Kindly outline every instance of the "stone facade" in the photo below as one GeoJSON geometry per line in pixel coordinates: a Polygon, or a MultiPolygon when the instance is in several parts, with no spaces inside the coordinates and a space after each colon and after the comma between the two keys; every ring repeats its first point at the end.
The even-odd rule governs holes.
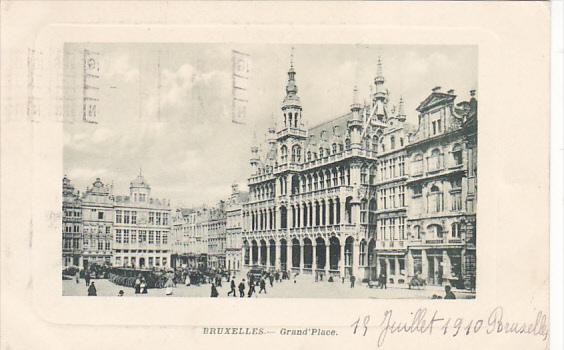
{"type": "Polygon", "coordinates": [[[91,187],[87,187],[82,199],[83,246],[83,266],[87,267],[89,263],[110,264],[112,256],[113,232],[113,198],[111,195],[112,187],[103,183],[99,177],[93,183],[91,187]]]}
{"type": "Polygon", "coordinates": [[[242,206],[242,265],[246,268],[259,266],[269,269],[291,270],[305,274],[346,277],[353,275],[361,279],[375,279],[383,272],[390,283],[405,283],[417,273],[430,284],[460,283],[464,276],[475,275],[475,214],[476,188],[475,173],[467,169],[476,165],[476,137],[472,136],[471,120],[476,118],[476,99],[454,105],[455,96],[453,91],[442,93],[436,89],[418,108],[419,124],[417,129],[407,123],[403,99],[399,99],[397,107],[390,102],[380,60],[368,104],[359,103],[355,88],[350,112],[306,130],[293,67],[289,70],[286,91],[277,125],[268,129],[267,143],[251,147],[252,174],[248,180],[249,201],[242,206]],[[443,197],[435,196],[436,186],[443,197]],[[422,259],[427,254],[434,257],[422,259]]]}
{"type": "Polygon", "coordinates": [[[171,255],[170,241],[171,221],[171,210],[169,201],[151,197],[151,188],[141,174],[130,183],[130,191],[129,196],[114,196],[114,248],[113,265],[118,266],[142,268],[153,268],[170,267],[171,255]]]}
{"type": "Polygon", "coordinates": [[[82,266],[83,233],[82,220],[82,204],[79,192],[75,191],[74,187],[66,176],[63,179],[63,199],[62,238],[62,267],[73,266],[82,266]]]}
{"type": "Polygon", "coordinates": [[[155,267],[169,267],[171,259],[170,239],[171,217],[170,202],[150,197],[150,187],[140,173],[137,178],[130,183],[130,196],[113,196],[111,185],[106,185],[98,177],[82,196],[75,190],[67,176],[63,180],[63,266],[73,265],[85,268],[89,263],[108,264],[118,266],[148,268],[155,267]]]}

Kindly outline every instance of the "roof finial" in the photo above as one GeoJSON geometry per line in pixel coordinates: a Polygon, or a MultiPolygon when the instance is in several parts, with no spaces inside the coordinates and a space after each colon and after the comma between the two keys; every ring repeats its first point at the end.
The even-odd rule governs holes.
{"type": "Polygon", "coordinates": [[[400,96],[399,106],[398,111],[398,116],[405,116],[404,102],[403,97],[404,96],[400,96]]]}
{"type": "Polygon", "coordinates": [[[290,68],[293,68],[294,54],[294,46],[292,46],[291,49],[290,64],[290,68]]]}

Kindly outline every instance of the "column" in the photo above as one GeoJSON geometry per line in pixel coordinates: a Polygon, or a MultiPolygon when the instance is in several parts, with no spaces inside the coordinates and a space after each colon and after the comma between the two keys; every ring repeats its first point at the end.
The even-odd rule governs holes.
{"type": "Polygon", "coordinates": [[[299,270],[301,274],[303,271],[304,266],[305,246],[304,244],[300,242],[300,259],[300,263],[299,270]]]}
{"type": "MultiPolygon", "coordinates": [[[[437,256],[433,256],[434,264],[434,269],[433,273],[434,283],[437,284],[438,284],[438,278],[439,260],[437,256]]],[[[440,277],[442,277],[441,275],[440,277]]]]}
{"type": "Polygon", "coordinates": [[[262,246],[259,241],[258,245],[257,254],[258,259],[257,260],[257,264],[260,266],[262,266],[262,246]]]}
{"type": "Polygon", "coordinates": [[[411,250],[408,250],[406,257],[406,261],[405,264],[407,276],[410,277],[414,276],[414,262],[413,255],[411,250]]]}
{"type": "Polygon", "coordinates": [[[249,244],[249,266],[252,266],[253,264],[253,248],[252,244],[249,244]]]}
{"type": "Polygon", "coordinates": [[[280,270],[281,268],[281,246],[278,241],[275,245],[276,249],[275,248],[276,253],[275,266],[276,270],[280,270]]]}
{"type": "Polygon", "coordinates": [[[316,242],[314,241],[312,241],[312,267],[311,265],[312,272],[315,276],[315,272],[317,268],[316,253],[316,242]]]}
{"type": "Polygon", "coordinates": [[[344,242],[341,242],[340,247],[340,254],[339,267],[340,277],[343,277],[345,274],[345,246],[344,242]]]}
{"type": "Polygon", "coordinates": [[[425,249],[422,249],[421,252],[422,269],[421,278],[427,281],[428,284],[429,282],[429,276],[428,263],[427,254],[425,249]]]}
{"type": "Polygon", "coordinates": [[[328,279],[328,276],[330,268],[330,244],[329,242],[326,246],[326,252],[325,259],[326,257],[325,268],[325,273],[327,276],[328,279]]]}
{"type": "MultiPolygon", "coordinates": [[[[394,258],[395,270],[395,274],[398,278],[401,274],[399,263],[399,259],[398,256],[395,256],[394,258]]],[[[397,279],[396,282],[397,284],[397,279]]]]}
{"type": "Polygon", "coordinates": [[[294,253],[294,247],[293,242],[290,241],[290,248],[291,246],[290,253],[290,258],[291,259],[287,259],[287,266],[288,264],[289,266],[290,271],[294,266],[294,257],[293,259],[294,253]],[[289,260],[289,263],[288,261],[289,260]]]}
{"type": "Polygon", "coordinates": [[[269,268],[270,268],[270,242],[267,242],[266,248],[267,246],[266,253],[266,267],[269,268]]]}
{"type": "Polygon", "coordinates": [[[360,270],[359,269],[359,258],[360,260],[359,251],[359,243],[356,239],[352,246],[352,256],[351,261],[352,273],[357,279],[361,280],[363,279],[359,279],[360,270]]]}
{"type": "Polygon", "coordinates": [[[375,262],[376,274],[376,278],[380,278],[379,277],[381,273],[381,269],[379,257],[375,252],[374,256],[375,262]]]}
{"type": "Polygon", "coordinates": [[[443,279],[449,279],[451,276],[451,261],[446,248],[444,251],[443,249],[443,275],[443,279]]]}
{"type": "Polygon", "coordinates": [[[292,210],[292,206],[288,204],[287,209],[287,221],[286,226],[288,229],[293,227],[294,214],[294,210],[292,210]]]}
{"type": "Polygon", "coordinates": [[[346,213],[346,200],[343,196],[339,197],[340,209],[340,222],[341,224],[345,224],[349,222],[347,222],[346,213]]]}
{"type": "MultiPolygon", "coordinates": [[[[312,220],[311,227],[316,227],[317,218],[317,214],[315,202],[316,201],[312,202],[312,220]]],[[[315,244],[315,242],[312,242],[312,244],[315,244]]]]}
{"type": "Polygon", "coordinates": [[[385,261],[386,277],[387,281],[389,280],[390,276],[390,262],[389,258],[386,258],[385,261]]]}
{"type": "Polygon", "coordinates": [[[275,222],[277,226],[276,228],[281,228],[281,219],[280,210],[276,210],[276,207],[275,210],[275,222]]]}
{"type": "Polygon", "coordinates": [[[329,201],[327,199],[326,201],[326,206],[325,221],[325,225],[328,226],[330,225],[330,213],[331,205],[329,201]]]}

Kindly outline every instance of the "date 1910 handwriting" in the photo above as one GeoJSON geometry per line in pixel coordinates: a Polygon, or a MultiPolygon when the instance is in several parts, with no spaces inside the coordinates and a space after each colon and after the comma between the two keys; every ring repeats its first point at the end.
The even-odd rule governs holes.
{"type": "MultiPolygon", "coordinates": [[[[410,313],[409,321],[402,321],[394,319],[392,310],[386,310],[380,323],[373,326],[378,328],[378,347],[382,347],[388,334],[408,333],[413,334],[436,334],[455,337],[464,335],[468,336],[479,333],[488,335],[495,334],[511,334],[541,336],[543,341],[547,340],[549,331],[548,326],[548,316],[542,311],[538,312],[534,321],[507,321],[504,317],[504,311],[502,307],[498,306],[491,311],[488,317],[480,319],[474,319],[439,317],[438,311],[430,312],[425,308],[420,308],[414,313],[410,313]]],[[[354,335],[366,336],[370,328],[371,315],[365,315],[357,318],[350,326],[354,335]]]]}

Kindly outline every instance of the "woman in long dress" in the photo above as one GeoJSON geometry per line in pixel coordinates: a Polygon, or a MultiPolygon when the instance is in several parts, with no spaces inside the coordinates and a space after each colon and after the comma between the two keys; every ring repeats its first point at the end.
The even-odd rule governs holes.
{"type": "Polygon", "coordinates": [[[185,283],[186,286],[190,286],[191,284],[190,275],[188,274],[186,274],[185,283]]]}
{"type": "Polygon", "coordinates": [[[173,282],[172,278],[169,277],[167,280],[167,282],[165,284],[165,291],[166,295],[172,295],[173,293],[174,282],[173,282]]]}

